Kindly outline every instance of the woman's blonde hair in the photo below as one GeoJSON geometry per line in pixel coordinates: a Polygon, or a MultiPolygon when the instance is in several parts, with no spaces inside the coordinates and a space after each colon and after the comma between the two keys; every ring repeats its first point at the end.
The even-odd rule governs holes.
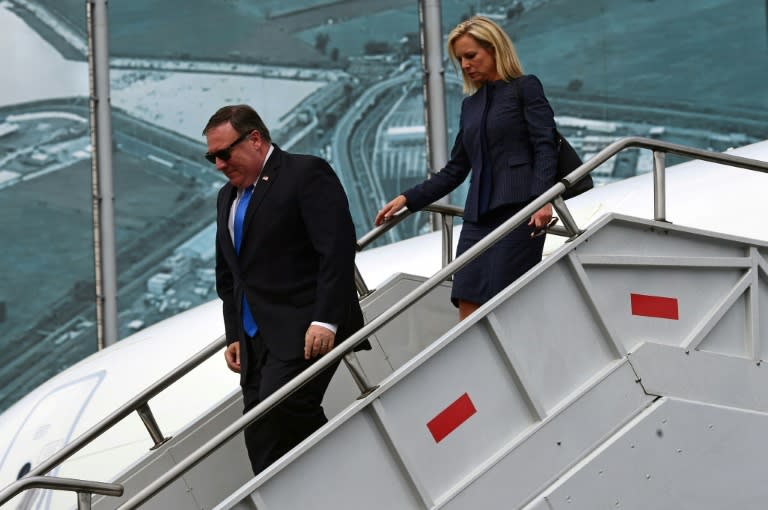
{"type": "Polygon", "coordinates": [[[477,84],[470,79],[465,73],[454,50],[454,45],[457,39],[465,35],[473,37],[479,44],[493,55],[495,59],[497,73],[505,80],[510,80],[523,75],[523,70],[512,42],[508,36],[498,25],[488,18],[481,16],[474,16],[460,23],[451,31],[448,37],[448,52],[455,66],[460,70],[464,84],[463,91],[468,94],[474,93],[478,88],[477,84]]]}

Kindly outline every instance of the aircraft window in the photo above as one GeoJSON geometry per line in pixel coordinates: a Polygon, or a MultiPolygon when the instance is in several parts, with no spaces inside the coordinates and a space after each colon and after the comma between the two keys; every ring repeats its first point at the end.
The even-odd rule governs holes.
{"type": "Polygon", "coordinates": [[[22,478],[23,477],[31,471],[31,463],[27,462],[27,463],[23,465],[17,476],[17,480],[22,478]]]}

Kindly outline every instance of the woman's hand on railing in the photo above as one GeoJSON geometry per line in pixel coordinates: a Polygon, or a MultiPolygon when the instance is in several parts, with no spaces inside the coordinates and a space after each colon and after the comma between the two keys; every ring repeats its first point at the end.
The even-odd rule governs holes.
{"type": "Polygon", "coordinates": [[[393,216],[395,214],[405,206],[407,201],[405,195],[399,195],[383,206],[378,212],[374,222],[376,226],[379,226],[385,222],[390,220],[393,216]]]}
{"type": "Polygon", "coordinates": [[[553,215],[553,209],[552,204],[548,203],[543,207],[541,208],[532,215],[527,225],[534,227],[535,230],[541,230],[547,227],[553,215]]]}

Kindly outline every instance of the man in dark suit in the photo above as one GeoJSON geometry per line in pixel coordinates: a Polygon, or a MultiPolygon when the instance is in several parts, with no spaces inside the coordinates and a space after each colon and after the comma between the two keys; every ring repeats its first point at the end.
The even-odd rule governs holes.
{"type": "MultiPolygon", "coordinates": [[[[245,413],[364,325],[354,284],[355,233],[345,193],[337,177],[327,162],[317,157],[287,153],[271,142],[269,131],[257,113],[246,104],[222,107],[210,119],[203,132],[207,139],[208,151],[206,156],[230,181],[219,190],[217,204],[216,264],[217,292],[222,300],[227,344],[225,355],[228,368],[240,373],[245,413]]],[[[325,423],[327,419],[321,406],[323,395],[338,364],[334,364],[244,431],[246,445],[253,470],[257,474],[325,423]]]]}

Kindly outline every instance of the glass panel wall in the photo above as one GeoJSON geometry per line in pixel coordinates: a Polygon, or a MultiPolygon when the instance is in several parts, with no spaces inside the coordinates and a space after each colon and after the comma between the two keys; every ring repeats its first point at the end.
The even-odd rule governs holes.
{"type": "MultiPolygon", "coordinates": [[[[694,2],[679,0],[529,0],[477,2],[444,0],[446,34],[457,21],[456,15],[485,14],[498,22],[513,39],[526,72],[539,76],[556,114],[558,126],[586,160],[616,138],[630,135],[645,136],[716,151],[744,145],[768,137],[768,92],[764,84],[768,76],[768,45],[766,35],[766,3],[761,0],[705,0],[694,2]]],[[[596,170],[595,182],[601,184],[652,171],[652,156],[648,150],[628,150],[596,170]]],[[[669,156],[668,165],[680,162],[680,158],[669,156]]]]}
{"type": "MultiPolygon", "coordinates": [[[[0,84],[0,251],[0,411],[59,371],[96,350],[93,252],[90,137],[89,130],[87,48],[82,35],[34,2],[22,1],[0,2],[0,60],[3,69],[0,84]]],[[[85,15],[83,7],[78,14],[81,18],[85,15]]]]}
{"type": "MultiPolygon", "coordinates": [[[[108,3],[114,155],[114,182],[118,275],[119,334],[121,338],[162,319],[216,298],[213,275],[215,195],[226,179],[202,158],[206,146],[201,131],[210,115],[223,104],[249,103],[262,115],[276,143],[285,150],[315,154],[330,160],[347,190],[359,236],[371,228],[374,212],[394,189],[383,190],[373,165],[380,125],[395,103],[406,101],[415,109],[415,125],[423,124],[419,59],[417,4],[411,0],[395,2],[306,0],[252,2],[207,0],[163,2],[139,1],[108,3]]],[[[29,3],[37,14],[28,18],[27,31],[34,35],[40,30],[39,17],[53,20],[55,34],[64,33],[83,50],[65,56],[78,64],[83,91],[78,95],[87,97],[85,4],[80,0],[41,0],[29,3]]],[[[83,302],[93,308],[92,251],[91,238],[79,244],[79,254],[87,257],[83,302]]],[[[83,193],[87,229],[91,229],[89,173],[81,184],[73,182],[67,196],[83,193]]],[[[62,366],[42,370],[38,383],[86,354],[60,356],[62,366]]],[[[418,172],[424,176],[423,132],[412,151],[420,157],[418,172]]],[[[31,226],[18,226],[18,236],[34,239],[31,226]]],[[[84,343],[92,353],[96,343],[94,332],[84,343]]],[[[5,407],[24,394],[19,391],[2,402],[5,407]]],[[[28,43],[13,41],[21,49],[28,43]]],[[[80,99],[86,115],[88,105],[80,99]]],[[[20,2],[5,2],[15,8],[20,2]]]]}
{"type": "MultiPolygon", "coordinates": [[[[120,338],[214,297],[213,226],[216,192],[225,179],[201,157],[206,148],[201,131],[209,116],[223,104],[248,103],[259,111],[282,149],[319,155],[331,161],[347,190],[358,236],[370,230],[377,208],[401,191],[424,178],[427,170],[417,0],[177,0],[169,1],[133,0],[108,3],[109,13],[120,338]]],[[[556,113],[558,125],[585,159],[619,137],[639,134],[718,151],[768,138],[766,3],[758,0],[538,0],[488,1],[442,0],[443,34],[471,14],[486,14],[499,22],[515,41],[526,72],[539,75],[556,113]]],[[[0,196],[3,264],[0,270],[0,411],[48,377],[95,350],[92,229],[85,3],[81,0],[5,0],[0,3],[4,77],[0,85],[0,196]]],[[[600,184],[650,171],[650,153],[631,150],[600,168],[595,179],[600,184]]],[[[451,64],[445,62],[448,146],[456,135],[462,97],[460,79],[451,64]]],[[[428,230],[424,214],[391,233],[385,243],[428,230]]],[[[463,205],[464,187],[452,194],[451,203],[463,205]]]]}

